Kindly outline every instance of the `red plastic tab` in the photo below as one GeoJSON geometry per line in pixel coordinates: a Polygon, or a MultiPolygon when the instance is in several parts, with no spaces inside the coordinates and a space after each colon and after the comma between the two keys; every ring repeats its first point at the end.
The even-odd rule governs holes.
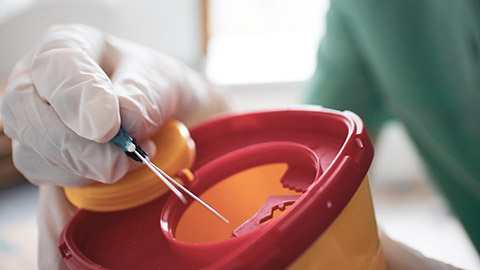
{"type": "Polygon", "coordinates": [[[232,234],[235,238],[245,234],[253,231],[266,224],[265,223],[269,220],[273,219],[275,210],[285,211],[287,206],[293,205],[300,195],[279,195],[275,196],[269,196],[264,204],[257,213],[233,231],[232,234]]]}

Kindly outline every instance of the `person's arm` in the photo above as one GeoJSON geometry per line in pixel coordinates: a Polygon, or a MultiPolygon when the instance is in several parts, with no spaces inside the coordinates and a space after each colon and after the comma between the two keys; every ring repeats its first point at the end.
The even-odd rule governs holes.
{"type": "Polygon", "coordinates": [[[384,104],[374,77],[369,69],[368,61],[363,57],[361,48],[355,38],[355,34],[354,24],[348,15],[348,7],[341,1],[331,1],[330,8],[327,14],[326,21],[326,32],[324,37],[319,46],[317,54],[317,65],[316,70],[307,90],[305,101],[309,103],[317,104],[326,107],[341,110],[349,110],[354,112],[360,116],[365,123],[370,135],[375,135],[381,126],[390,116],[384,104]]]}
{"type": "MultiPolygon", "coordinates": [[[[381,93],[381,87],[377,82],[373,72],[370,68],[367,55],[363,53],[361,44],[357,38],[354,19],[349,14],[354,8],[347,1],[337,0],[332,0],[326,22],[326,33],[319,47],[317,57],[317,67],[306,94],[306,102],[321,105],[325,107],[341,110],[349,110],[359,115],[364,122],[371,137],[375,138],[382,125],[391,117],[381,93]]],[[[380,228],[380,239],[388,270],[438,269],[453,270],[458,268],[424,256],[419,252],[399,242],[393,240],[383,233],[380,228]]]]}

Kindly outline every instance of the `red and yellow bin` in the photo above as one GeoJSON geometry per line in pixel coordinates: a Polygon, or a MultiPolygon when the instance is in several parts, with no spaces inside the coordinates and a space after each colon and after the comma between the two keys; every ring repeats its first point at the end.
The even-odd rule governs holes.
{"type": "Polygon", "coordinates": [[[373,155],[373,148],[359,117],[349,111],[341,112],[310,106],[286,110],[267,111],[224,116],[204,123],[188,131],[183,125],[174,121],[168,122],[153,140],[157,143],[157,154],[152,160],[168,173],[177,177],[194,193],[231,221],[228,225],[192,200],[185,206],[162,185],[145,167],[132,172],[114,185],[96,184],[78,189],[66,189],[66,193],[71,202],[81,208],[64,229],[59,240],[59,249],[69,269],[356,269],[386,269],[378,236],[367,174],[373,155]]]}

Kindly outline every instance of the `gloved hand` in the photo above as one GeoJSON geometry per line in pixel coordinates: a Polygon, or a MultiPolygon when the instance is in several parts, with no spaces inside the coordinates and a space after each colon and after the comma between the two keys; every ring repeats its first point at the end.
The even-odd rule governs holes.
{"type": "Polygon", "coordinates": [[[426,257],[419,252],[399,242],[393,240],[389,237],[381,230],[379,234],[382,248],[388,270],[415,270],[419,269],[426,270],[460,270],[460,269],[448,264],[441,262],[437,260],[426,257]]]}
{"type": "Polygon", "coordinates": [[[207,83],[184,65],[163,54],[112,36],[93,28],[81,25],[66,25],[50,27],[35,49],[16,64],[9,80],[2,106],[5,133],[13,139],[13,157],[15,165],[30,181],[36,184],[50,183],[63,186],[81,186],[94,181],[109,183],[119,180],[134,164],[123,152],[112,143],[107,143],[117,132],[121,124],[127,131],[150,154],[154,154],[153,143],[149,143],[148,138],[155,133],[166,119],[173,117],[188,124],[225,108],[225,104],[207,83]]]}

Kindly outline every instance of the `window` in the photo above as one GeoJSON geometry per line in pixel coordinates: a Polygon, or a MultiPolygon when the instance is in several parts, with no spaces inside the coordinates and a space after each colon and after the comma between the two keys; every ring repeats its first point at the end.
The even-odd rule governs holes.
{"type": "Polygon", "coordinates": [[[324,31],[324,18],[329,2],[325,0],[299,0],[295,1],[277,0],[209,0],[206,5],[207,23],[207,55],[205,71],[210,80],[219,85],[232,85],[305,81],[312,75],[315,67],[315,55],[319,40],[324,31]]]}

